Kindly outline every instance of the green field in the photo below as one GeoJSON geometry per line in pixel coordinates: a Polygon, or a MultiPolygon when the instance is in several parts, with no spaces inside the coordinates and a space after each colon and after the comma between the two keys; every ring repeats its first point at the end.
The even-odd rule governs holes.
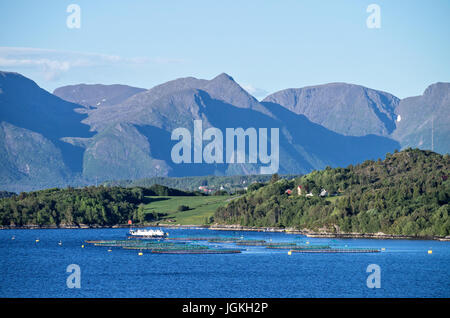
{"type": "Polygon", "coordinates": [[[343,196],[333,196],[331,197],[326,197],[325,199],[330,202],[333,203],[341,197],[343,196]]]}
{"type": "Polygon", "coordinates": [[[200,225],[205,224],[207,219],[214,215],[215,210],[219,207],[227,204],[228,201],[234,198],[229,196],[150,196],[149,199],[154,200],[145,206],[145,212],[148,213],[155,212],[168,214],[158,222],[161,223],[187,225],[200,225]],[[182,205],[188,206],[190,210],[184,211],[177,211],[178,207],[182,205]]]}

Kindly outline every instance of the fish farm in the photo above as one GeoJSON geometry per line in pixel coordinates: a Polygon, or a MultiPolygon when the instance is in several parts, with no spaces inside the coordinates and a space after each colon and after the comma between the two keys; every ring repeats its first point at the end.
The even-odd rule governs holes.
{"type": "Polygon", "coordinates": [[[109,247],[119,247],[128,250],[138,250],[140,251],[145,250],[152,253],[179,254],[223,254],[240,253],[240,249],[212,249],[208,246],[204,245],[193,244],[186,242],[171,242],[167,239],[162,240],[147,239],[149,240],[141,239],[134,240],[130,239],[125,240],[116,240],[94,241],[86,241],[86,243],[96,246],[109,247]]]}
{"type": "Polygon", "coordinates": [[[136,237],[128,236],[127,238],[115,240],[89,240],[84,242],[90,245],[97,247],[107,247],[109,252],[114,248],[119,248],[125,250],[135,250],[139,251],[139,255],[143,255],[143,252],[154,254],[238,254],[249,249],[261,248],[280,251],[284,250],[288,251],[288,255],[292,255],[292,253],[376,253],[381,251],[380,249],[366,248],[340,247],[335,243],[327,244],[309,244],[309,242],[275,242],[263,240],[251,239],[244,239],[243,236],[238,237],[234,236],[200,237],[169,237],[168,234],[161,237],[150,238],[148,237],[136,237]],[[228,246],[221,248],[220,244],[228,246]]]}

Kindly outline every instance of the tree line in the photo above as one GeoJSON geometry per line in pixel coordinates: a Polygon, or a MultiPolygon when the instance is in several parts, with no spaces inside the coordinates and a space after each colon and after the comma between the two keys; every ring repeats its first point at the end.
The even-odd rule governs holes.
{"type": "MultiPolygon", "coordinates": [[[[195,191],[201,186],[205,186],[219,192],[222,186],[227,193],[232,193],[240,191],[252,184],[256,182],[268,182],[272,175],[244,175],[222,176],[212,176],[198,176],[176,177],[155,177],[133,180],[129,180],[109,181],[104,183],[105,185],[110,186],[135,187],[137,186],[142,187],[149,187],[155,184],[163,185],[171,188],[180,189],[187,191],[195,191]]],[[[292,178],[299,175],[281,175],[280,178],[292,178]]]]}
{"type": "Polygon", "coordinates": [[[450,160],[448,154],[443,156],[434,152],[415,149],[407,149],[401,152],[387,153],[385,160],[368,160],[361,164],[344,168],[327,168],[321,171],[314,171],[307,175],[290,180],[275,180],[258,187],[241,198],[230,202],[226,207],[218,208],[213,219],[220,223],[239,224],[247,226],[274,226],[316,230],[325,229],[330,232],[382,233],[416,236],[450,236],[450,208],[449,204],[450,194],[450,182],[448,178],[450,167],[450,160]],[[297,186],[302,186],[302,195],[298,195],[297,186]],[[326,190],[326,196],[320,197],[321,190],[326,190]],[[291,190],[291,195],[285,192],[291,190]]]}
{"type": "Polygon", "coordinates": [[[55,188],[15,195],[0,199],[0,224],[4,226],[24,226],[29,225],[48,226],[52,225],[61,226],[69,225],[110,226],[121,224],[125,224],[131,219],[133,223],[144,221],[142,213],[144,204],[151,202],[151,196],[181,196],[202,195],[197,193],[178,190],[159,185],[154,185],[148,188],[140,187],[129,188],[117,187],[92,186],[80,188],[67,188],[63,189],[55,188]]]}

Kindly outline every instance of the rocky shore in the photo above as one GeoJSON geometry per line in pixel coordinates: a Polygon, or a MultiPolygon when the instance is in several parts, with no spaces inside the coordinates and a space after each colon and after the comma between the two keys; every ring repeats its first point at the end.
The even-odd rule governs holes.
{"type": "Polygon", "coordinates": [[[262,227],[249,227],[237,225],[213,225],[208,228],[213,230],[234,231],[248,231],[271,232],[281,232],[291,234],[299,234],[304,235],[311,238],[353,238],[376,239],[398,239],[431,240],[450,241],[450,236],[443,237],[433,236],[410,236],[404,235],[386,234],[381,232],[375,233],[333,233],[325,231],[314,231],[307,229],[300,230],[292,228],[284,228],[262,227]]]}

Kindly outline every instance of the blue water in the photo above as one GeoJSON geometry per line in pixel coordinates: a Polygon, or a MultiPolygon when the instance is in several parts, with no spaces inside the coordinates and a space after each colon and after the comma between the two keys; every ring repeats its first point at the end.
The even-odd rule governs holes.
{"type": "MultiPolygon", "coordinates": [[[[300,243],[320,244],[331,243],[338,247],[356,247],[385,248],[385,252],[365,254],[307,254],[295,253],[288,255],[287,250],[270,250],[263,247],[247,247],[242,254],[182,255],[152,254],[144,252],[143,256],[138,256],[138,251],[113,248],[109,253],[107,247],[97,247],[84,243],[85,240],[114,239],[125,239],[127,229],[48,229],[44,230],[0,230],[0,297],[173,297],[177,298],[218,297],[232,298],[245,297],[277,298],[284,297],[450,297],[450,242],[411,240],[318,239],[281,233],[243,232],[228,232],[199,229],[169,229],[170,236],[242,236],[246,239],[262,239],[274,242],[294,241],[300,243]],[[367,288],[366,281],[369,275],[366,271],[368,264],[378,264],[381,269],[381,288],[367,288]],[[66,270],[69,264],[78,264],[81,270],[81,288],[67,288],[66,281],[69,274],[66,270]],[[431,249],[432,255],[426,252],[431,249]]],[[[219,246],[234,247],[232,243],[219,246]]]]}

